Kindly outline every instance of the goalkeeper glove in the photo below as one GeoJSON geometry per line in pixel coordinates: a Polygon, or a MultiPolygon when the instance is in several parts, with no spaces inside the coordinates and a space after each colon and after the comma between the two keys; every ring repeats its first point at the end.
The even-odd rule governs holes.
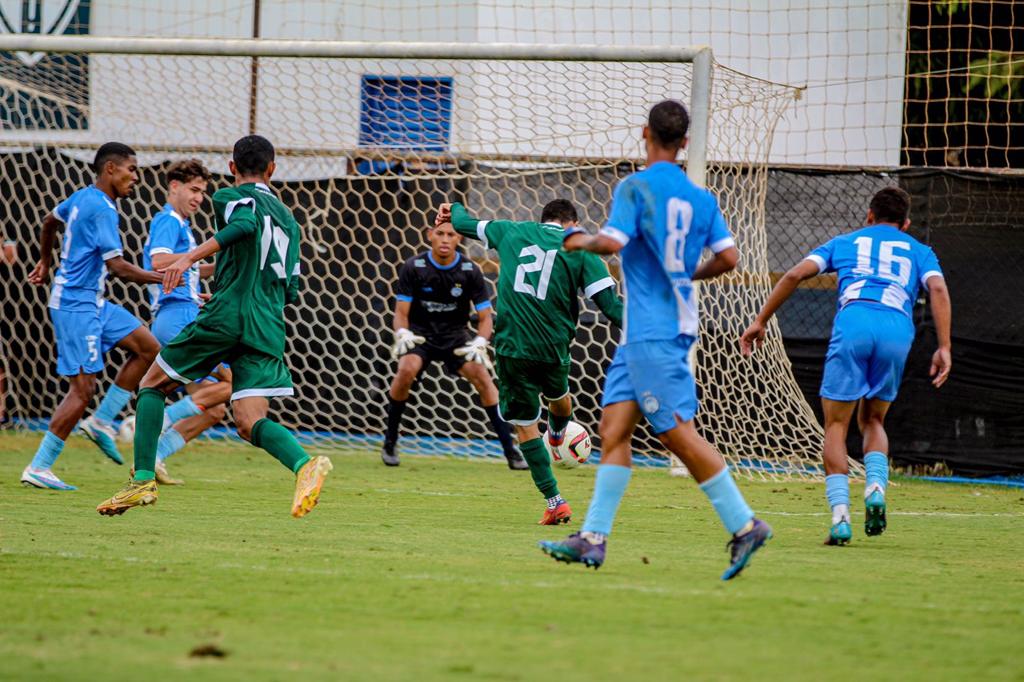
{"type": "Polygon", "coordinates": [[[392,358],[397,359],[411,351],[416,346],[425,342],[425,338],[417,335],[405,328],[396,329],[394,341],[392,348],[392,358]]]}
{"type": "Polygon", "coordinates": [[[489,370],[494,368],[487,351],[489,344],[488,340],[481,336],[477,336],[471,341],[462,347],[455,350],[454,354],[461,356],[468,362],[475,362],[482,365],[489,370]]]}

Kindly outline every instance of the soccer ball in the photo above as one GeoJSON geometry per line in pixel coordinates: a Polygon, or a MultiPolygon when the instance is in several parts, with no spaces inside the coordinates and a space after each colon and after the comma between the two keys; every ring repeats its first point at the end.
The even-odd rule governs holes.
{"type": "Polygon", "coordinates": [[[134,414],[125,418],[121,424],[118,433],[118,440],[122,442],[131,443],[134,439],[136,418],[134,414]]]}
{"type": "Polygon", "coordinates": [[[552,462],[563,468],[574,468],[586,462],[590,455],[592,448],[590,434],[578,423],[570,421],[566,427],[564,441],[556,448],[548,447],[552,462]]]}

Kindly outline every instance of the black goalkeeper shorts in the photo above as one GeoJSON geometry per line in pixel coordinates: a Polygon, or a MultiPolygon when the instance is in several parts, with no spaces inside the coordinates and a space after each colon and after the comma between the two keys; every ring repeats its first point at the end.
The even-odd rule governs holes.
{"type": "Polygon", "coordinates": [[[467,329],[463,334],[452,336],[428,338],[425,342],[416,346],[408,352],[423,358],[424,371],[431,362],[441,362],[448,373],[455,376],[466,362],[464,356],[456,355],[454,351],[464,346],[473,338],[467,329]]]}

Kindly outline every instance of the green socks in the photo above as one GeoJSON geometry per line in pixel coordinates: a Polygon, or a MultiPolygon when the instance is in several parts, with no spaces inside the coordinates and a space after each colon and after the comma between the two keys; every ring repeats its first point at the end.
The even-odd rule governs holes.
{"type": "Polygon", "coordinates": [[[253,426],[251,433],[251,440],[252,444],[267,451],[285,466],[295,473],[311,459],[289,430],[268,418],[259,419],[253,426]]]}
{"type": "Polygon", "coordinates": [[[571,419],[572,415],[564,416],[559,416],[554,414],[549,411],[548,420],[548,427],[550,432],[557,433],[563,433],[571,419]]]}
{"type": "Polygon", "coordinates": [[[155,467],[157,448],[162,429],[165,404],[165,396],[161,391],[150,388],[143,388],[138,395],[136,413],[136,429],[134,439],[134,481],[146,481],[155,479],[155,467]]]}
{"type": "Polygon", "coordinates": [[[550,457],[541,437],[520,443],[520,448],[524,458],[529,466],[532,477],[537,488],[545,498],[551,498],[559,495],[559,491],[557,481],[552,471],[550,457]]]}

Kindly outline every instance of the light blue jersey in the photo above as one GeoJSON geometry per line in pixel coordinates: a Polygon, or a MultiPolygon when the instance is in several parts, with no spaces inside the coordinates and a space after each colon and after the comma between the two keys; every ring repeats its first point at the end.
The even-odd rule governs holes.
{"type": "Polygon", "coordinates": [[[123,247],[119,229],[119,219],[116,204],[103,192],[93,185],[75,192],[54,209],[53,215],[65,224],[60,256],[60,265],[55,276],[48,305],[51,309],[69,311],[96,311],[104,305],[104,293],[107,274],[106,261],[123,255],[123,247]]]}
{"type": "Polygon", "coordinates": [[[892,225],[880,224],[865,227],[851,233],[836,237],[812,252],[807,258],[818,266],[820,272],[837,272],[839,299],[824,370],[820,395],[830,400],[850,402],[865,398],[892,402],[897,396],[907,356],[914,339],[914,327],[910,316],[921,285],[927,287],[928,278],[942,275],[937,257],[931,249],[892,225]]]}
{"type": "MultiPolygon", "coordinates": [[[[152,270],[152,256],[159,254],[185,254],[194,249],[196,244],[189,220],[177,213],[171,205],[167,204],[152,220],[148,239],[144,247],[143,260],[145,269],[152,270]]],[[[196,264],[182,275],[182,283],[168,294],[164,294],[160,284],[149,284],[150,300],[152,313],[155,317],[162,306],[180,303],[192,304],[197,311],[200,303],[199,292],[199,265],[196,264]]]]}
{"type": "Polygon", "coordinates": [[[659,162],[624,179],[616,188],[608,223],[600,232],[624,245],[621,254],[624,282],[625,310],[623,328],[623,343],[674,339],[680,335],[697,337],[699,324],[698,309],[691,278],[706,247],[717,253],[735,245],[716,199],[710,192],[695,186],[676,164],[659,162]]]}
{"type": "Polygon", "coordinates": [[[880,224],[864,227],[851,233],[838,236],[813,251],[807,258],[817,264],[820,272],[836,272],[838,276],[839,308],[858,302],[873,302],[898,310],[910,317],[920,286],[927,288],[927,280],[932,276],[943,276],[938,260],[932,249],[892,225],[880,224]]]}
{"type": "Polygon", "coordinates": [[[698,409],[695,382],[689,367],[688,352],[698,333],[699,319],[692,278],[705,247],[717,253],[735,245],[714,196],[693,184],[677,165],[661,161],[624,179],[616,189],[609,219],[601,233],[625,245],[621,252],[625,299],[623,339],[606,374],[602,406],[629,401],[636,402],[655,433],[663,433],[693,419],[698,409]]]}

